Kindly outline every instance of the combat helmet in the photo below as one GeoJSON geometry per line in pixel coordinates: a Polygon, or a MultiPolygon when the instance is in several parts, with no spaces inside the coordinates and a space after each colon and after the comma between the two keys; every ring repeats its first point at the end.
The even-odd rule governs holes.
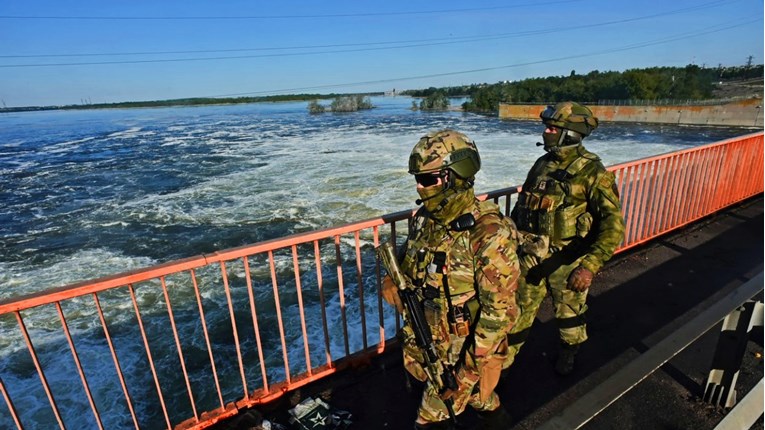
{"type": "Polygon", "coordinates": [[[598,126],[599,122],[590,109],[584,106],[574,102],[561,102],[553,106],[548,106],[545,110],[540,113],[540,117],[545,125],[573,131],[579,133],[582,137],[586,137],[598,126]]]}
{"type": "Polygon", "coordinates": [[[481,162],[475,143],[464,134],[447,129],[424,135],[413,148],[409,158],[409,173],[415,176],[422,187],[418,186],[417,191],[420,197],[415,203],[423,205],[435,221],[445,223],[449,223],[465,212],[475,199],[472,187],[475,179],[475,174],[479,171],[481,162]],[[438,175],[442,180],[442,187],[436,187],[426,184],[421,180],[431,178],[438,175]]]}
{"type": "Polygon", "coordinates": [[[422,137],[412,150],[409,159],[409,173],[415,175],[452,170],[460,179],[471,180],[479,170],[481,165],[480,157],[475,143],[462,133],[447,129],[427,134],[422,137]]]}

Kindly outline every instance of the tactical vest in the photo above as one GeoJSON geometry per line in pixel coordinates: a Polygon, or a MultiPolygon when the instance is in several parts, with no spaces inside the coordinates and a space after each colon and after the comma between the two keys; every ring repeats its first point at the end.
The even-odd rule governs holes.
{"type": "Polygon", "coordinates": [[[577,237],[585,237],[589,231],[592,224],[592,217],[587,211],[587,190],[581,181],[577,182],[572,181],[584,167],[595,160],[580,156],[565,168],[551,171],[544,166],[530,182],[524,186],[515,209],[514,219],[520,230],[549,237],[551,245],[562,246],[577,237]],[[530,189],[526,189],[526,185],[531,185],[530,189]]]}
{"type": "MultiPolygon", "coordinates": [[[[467,336],[471,323],[476,321],[479,311],[474,279],[475,263],[470,241],[471,231],[470,227],[460,231],[430,222],[422,215],[416,215],[401,266],[402,270],[413,282],[421,299],[426,317],[435,337],[446,337],[448,333],[467,336]]],[[[490,213],[500,214],[497,206],[490,202],[476,202],[471,212],[477,224],[481,217],[490,213]]]]}

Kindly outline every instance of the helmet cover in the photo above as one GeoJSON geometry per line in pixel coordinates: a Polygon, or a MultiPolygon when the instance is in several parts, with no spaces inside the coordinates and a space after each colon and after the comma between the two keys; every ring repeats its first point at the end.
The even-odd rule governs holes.
{"type": "Polygon", "coordinates": [[[545,110],[540,113],[540,117],[545,125],[574,131],[581,134],[584,137],[588,136],[599,124],[598,118],[594,116],[591,110],[584,106],[574,102],[560,102],[553,106],[548,106],[545,110]]]}
{"type": "Polygon", "coordinates": [[[422,137],[412,150],[409,159],[409,173],[415,175],[425,173],[439,172],[445,170],[451,170],[459,177],[465,179],[471,178],[479,171],[481,164],[480,157],[475,143],[462,133],[447,129],[427,134],[422,137]]]}

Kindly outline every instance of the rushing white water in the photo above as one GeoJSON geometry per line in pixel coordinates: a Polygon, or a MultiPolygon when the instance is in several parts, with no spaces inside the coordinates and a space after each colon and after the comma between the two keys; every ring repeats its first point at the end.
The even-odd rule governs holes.
{"type": "MultiPolygon", "coordinates": [[[[417,196],[411,176],[406,173],[408,153],[422,134],[447,127],[462,131],[476,141],[484,164],[475,181],[478,193],[520,184],[532,162],[543,153],[536,145],[543,127],[533,121],[502,121],[492,117],[458,112],[412,112],[410,98],[374,98],[375,110],[343,114],[308,115],[305,102],[180,108],[44,112],[0,115],[0,300],[171,260],[362,219],[411,208],[417,196]]],[[[608,165],[720,140],[747,132],[739,129],[604,123],[585,144],[608,165]]],[[[77,376],[71,374],[71,360],[55,309],[41,311],[27,322],[66,424],[84,429],[94,425],[77,376]]],[[[104,342],[93,335],[101,330],[90,298],[84,297],[63,306],[89,380],[98,381],[97,402],[110,428],[129,428],[131,424],[114,367],[92,365],[110,354],[104,342]]],[[[120,339],[118,353],[140,416],[146,428],[161,428],[164,422],[152,393],[153,385],[127,291],[117,291],[101,296],[113,334],[120,339]]],[[[0,376],[30,429],[55,423],[13,316],[0,317],[0,376]]],[[[202,327],[190,312],[196,310],[192,292],[172,286],[189,284],[187,279],[167,279],[174,298],[190,306],[175,310],[181,330],[198,334],[202,327]]],[[[209,326],[231,327],[221,285],[202,285],[209,326]]],[[[217,338],[222,379],[236,381],[239,377],[229,333],[222,329],[217,338]]],[[[291,361],[301,366],[302,342],[295,306],[285,309],[291,361]]],[[[323,335],[316,295],[304,297],[308,313],[314,315],[307,329],[311,344],[321,345],[323,335]]],[[[178,360],[172,340],[156,346],[159,372],[171,373],[178,360]]],[[[137,287],[138,304],[144,309],[162,301],[161,287],[137,287]]],[[[338,294],[327,295],[329,328],[342,330],[338,294]]],[[[190,415],[183,391],[165,399],[182,418],[190,415]]],[[[203,410],[215,407],[217,397],[211,389],[196,393],[203,410]]],[[[206,359],[206,346],[193,336],[194,344],[186,346],[194,360],[206,359]]],[[[167,330],[167,314],[147,317],[148,330],[167,330]]],[[[277,254],[277,271],[291,271],[291,256],[277,254]]],[[[277,334],[264,339],[274,357],[281,354],[277,334]]],[[[12,427],[4,402],[0,402],[0,428],[12,427]]],[[[273,311],[264,308],[264,330],[274,330],[273,311]]],[[[343,351],[342,333],[331,337],[331,351],[343,351]]],[[[212,382],[201,374],[192,373],[193,385],[211,386],[212,382]]],[[[234,288],[235,300],[246,310],[246,290],[234,288]]],[[[242,388],[224,381],[223,392],[229,395],[242,388]]],[[[241,267],[231,267],[235,283],[243,279],[241,267]]],[[[364,339],[352,335],[350,349],[358,349],[364,339]]],[[[359,315],[358,303],[348,303],[348,315],[359,315]]],[[[254,339],[243,335],[246,351],[254,350],[254,339]]],[[[247,369],[249,379],[260,379],[259,368],[247,369]]],[[[271,292],[267,283],[255,293],[267,297],[271,292]]],[[[277,368],[268,376],[271,380],[285,377],[277,368]]],[[[387,328],[393,315],[385,314],[387,328]]],[[[333,273],[323,274],[330,284],[333,273]]],[[[312,361],[324,360],[320,353],[312,361]]]]}

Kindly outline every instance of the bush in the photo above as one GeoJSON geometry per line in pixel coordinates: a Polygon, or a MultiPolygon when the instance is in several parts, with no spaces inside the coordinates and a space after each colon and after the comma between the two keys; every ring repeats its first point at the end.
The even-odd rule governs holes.
{"type": "Polygon", "coordinates": [[[352,96],[342,96],[334,99],[330,106],[331,112],[352,112],[364,109],[371,109],[374,107],[369,98],[362,95],[354,95],[352,96]]]}
{"type": "Polygon", "coordinates": [[[314,100],[308,103],[308,110],[310,114],[320,114],[325,112],[326,111],[326,107],[320,104],[317,100],[314,100]]]}
{"type": "Polygon", "coordinates": [[[444,92],[438,91],[427,96],[425,99],[421,100],[419,107],[422,110],[446,110],[450,106],[450,102],[448,98],[444,92]]]}

